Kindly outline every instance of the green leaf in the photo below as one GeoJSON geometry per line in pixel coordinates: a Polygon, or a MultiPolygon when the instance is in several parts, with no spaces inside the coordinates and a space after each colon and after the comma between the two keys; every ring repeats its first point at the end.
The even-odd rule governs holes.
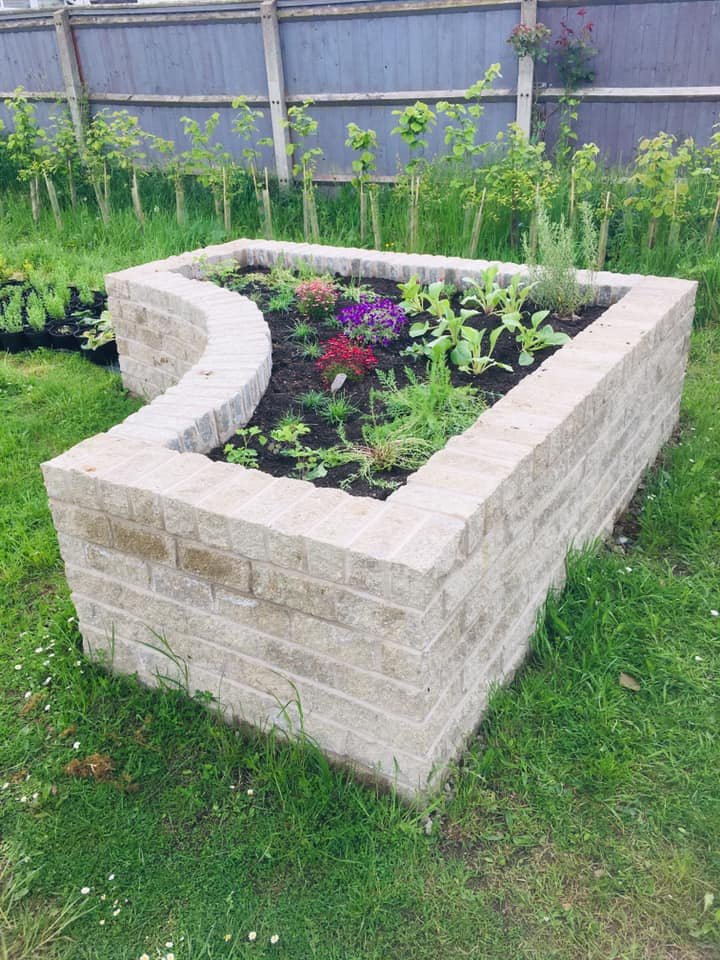
{"type": "Polygon", "coordinates": [[[409,337],[417,337],[422,336],[429,330],[429,324],[426,320],[425,322],[417,322],[412,325],[409,330],[409,337]]]}
{"type": "Polygon", "coordinates": [[[518,362],[520,366],[531,366],[534,362],[534,356],[530,353],[524,350],[520,354],[518,362]]]}

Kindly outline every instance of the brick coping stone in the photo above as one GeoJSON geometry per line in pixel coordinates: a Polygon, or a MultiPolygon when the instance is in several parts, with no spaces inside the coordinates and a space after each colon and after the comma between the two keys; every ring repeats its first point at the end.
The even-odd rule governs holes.
{"type": "MultiPolygon", "coordinates": [[[[243,266],[303,260],[319,271],[405,280],[417,273],[422,282],[476,278],[489,262],[258,240],[239,240],[108,275],[107,287],[125,387],[152,402],[121,423],[42,465],[45,483],[86,650],[118,672],[135,674],[148,685],[169,674],[213,695],[227,719],[297,733],[301,727],[327,754],[394,786],[408,798],[435,790],[482,717],[492,685],[507,682],[522,661],[547,592],[563,583],[566,552],[606,534],[677,423],[697,285],[683,280],[602,273],[595,275],[596,300],[608,308],[594,323],[544,362],[382,502],[204,457],[248,421],[269,382],[272,361],[269,329],[256,305],[244,296],[198,281],[204,264],[233,259],[243,266]]],[[[503,283],[524,267],[499,263],[503,283]]]]}

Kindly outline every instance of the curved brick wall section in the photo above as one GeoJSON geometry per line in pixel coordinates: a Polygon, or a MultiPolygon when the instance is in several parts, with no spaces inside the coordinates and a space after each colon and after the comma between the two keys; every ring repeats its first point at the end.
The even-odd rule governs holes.
{"type": "Polygon", "coordinates": [[[153,264],[107,277],[108,305],[117,335],[123,384],[132,392],[153,401],[112,430],[111,434],[154,442],[179,451],[207,452],[226,440],[251,417],[268,384],[271,371],[271,336],[260,310],[250,299],[182,274],[182,258],[174,258],[179,261],[173,271],[165,260],[159,269],[153,264]]]}
{"type": "MultiPolygon", "coordinates": [[[[112,667],[151,683],[178,668],[150,647],[160,634],[187,667],[190,689],[211,691],[230,716],[262,726],[294,723],[293,711],[278,708],[300,694],[305,728],[328,753],[395,783],[408,796],[432,787],[483,715],[491,683],[508,681],[525,654],[538,612],[550,587],[562,584],[566,552],[608,531],[677,421],[694,306],[695,284],[680,280],[601,275],[599,297],[609,310],[433,457],[384,502],[209,460],[197,454],[247,421],[270,373],[269,340],[257,309],[241,297],[196,282],[197,253],[108,277],[110,301],[119,331],[125,385],[155,401],[118,427],[84,442],[42,467],[86,650],[112,656],[112,667]]],[[[424,281],[477,275],[487,264],[480,262],[258,241],[239,241],[201,252],[210,262],[233,257],[243,264],[266,265],[298,256],[321,270],[403,279],[418,271],[424,281]]],[[[503,263],[504,277],[523,268],[503,263]]]]}

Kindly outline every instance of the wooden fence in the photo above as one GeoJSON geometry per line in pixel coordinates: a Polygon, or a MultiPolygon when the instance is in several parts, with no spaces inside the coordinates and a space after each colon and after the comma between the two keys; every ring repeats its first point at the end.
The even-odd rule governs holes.
{"type": "MultiPolygon", "coordinates": [[[[318,142],[326,155],[319,168],[322,177],[342,179],[349,174],[351,153],[344,145],[348,121],[378,131],[378,174],[391,177],[406,157],[403,145],[390,133],[396,121],[391,112],[417,100],[460,99],[491,63],[500,62],[502,77],[484,98],[486,111],[479,125],[479,138],[489,141],[512,120],[529,130],[532,98],[551,109],[562,93],[551,64],[534,67],[528,57],[519,62],[506,40],[515,23],[541,21],[558,33],[562,19],[576,22],[580,3],[551,0],[335,0],[330,4],[307,0],[216,1],[154,3],[0,12],[0,101],[21,84],[44,116],[56,101],[66,101],[78,123],[86,101],[92,110],[126,108],[137,114],[143,127],[185,146],[179,118],[186,114],[203,121],[213,109],[221,114],[216,137],[228,147],[242,148],[231,128],[233,98],[242,94],[266,112],[260,135],[274,138],[274,156],[265,157],[283,179],[288,176],[287,132],[283,125],[287,105],[313,99],[312,115],[319,121],[318,142]]],[[[603,0],[587,6],[598,51],[594,85],[583,90],[577,129],[580,142],[594,140],[609,159],[628,161],[639,138],[661,130],[706,141],[720,117],[720,4],[715,0],[603,0]]],[[[443,130],[440,122],[431,135],[430,153],[443,150],[443,130]]]]}

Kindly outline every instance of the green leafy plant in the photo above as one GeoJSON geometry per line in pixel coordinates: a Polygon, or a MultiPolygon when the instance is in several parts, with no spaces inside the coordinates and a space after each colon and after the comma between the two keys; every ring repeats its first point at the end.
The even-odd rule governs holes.
{"type": "Polygon", "coordinates": [[[483,77],[470,87],[465,94],[465,100],[473,102],[468,105],[461,102],[453,103],[444,100],[437,103],[437,113],[444,115],[453,122],[445,125],[444,136],[445,143],[450,146],[451,152],[447,159],[458,161],[477,156],[485,152],[487,144],[477,144],[477,121],[483,116],[485,109],[481,99],[486,89],[490,87],[494,81],[502,76],[499,63],[494,63],[486,71],[483,77]]]}
{"type": "Polygon", "coordinates": [[[527,56],[538,62],[546,63],[549,56],[548,43],[552,33],[551,29],[541,22],[534,24],[517,24],[512,30],[507,40],[519,58],[527,56]]]}
{"type": "Polygon", "coordinates": [[[270,437],[279,444],[296,444],[301,437],[308,435],[311,431],[309,426],[301,419],[292,414],[288,414],[282,418],[277,427],[270,432],[270,437]]]}
{"type": "MultiPolygon", "coordinates": [[[[183,128],[183,134],[190,139],[191,147],[177,155],[173,162],[174,177],[176,181],[176,191],[180,188],[184,205],[184,193],[181,186],[183,177],[190,174],[196,177],[197,181],[210,190],[214,205],[216,217],[222,217],[225,231],[229,232],[231,227],[230,208],[232,157],[222,144],[212,141],[220,119],[220,115],[216,110],[202,124],[187,115],[180,118],[183,128]]],[[[182,216],[184,221],[184,206],[182,216]]]]}
{"type": "Polygon", "coordinates": [[[305,408],[315,413],[319,413],[325,406],[327,398],[327,394],[322,391],[316,390],[309,390],[297,398],[300,405],[305,408]]]}
{"type": "Polygon", "coordinates": [[[33,330],[38,331],[44,330],[47,320],[46,308],[37,292],[34,291],[29,294],[25,303],[25,311],[27,323],[33,330]]]}
{"type": "Polygon", "coordinates": [[[416,101],[414,105],[409,105],[403,110],[393,110],[392,115],[398,117],[397,124],[390,133],[399,135],[408,147],[410,151],[411,157],[406,167],[408,171],[413,170],[421,164],[423,159],[419,154],[429,146],[426,138],[430,130],[437,122],[435,114],[427,104],[421,101],[416,101]]]}
{"type": "Polygon", "coordinates": [[[417,275],[413,275],[406,283],[398,283],[398,289],[402,295],[402,299],[400,303],[401,308],[410,316],[416,315],[421,313],[425,310],[424,287],[420,282],[417,275]]]}
{"type": "Polygon", "coordinates": [[[13,118],[13,127],[7,136],[6,147],[8,153],[18,168],[18,176],[21,181],[29,183],[32,216],[34,221],[38,222],[40,214],[40,176],[44,174],[48,179],[54,168],[51,154],[43,145],[45,134],[38,124],[34,105],[29,102],[26,94],[22,87],[18,87],[7,102],[7,106],[13,118]]]}
{"type": "Polygon", "coordinates": [[[627,207],[649,215],[647,246],[651,249],[655,244],[659,222],[663,220],[675,222],[683,216],[685,204],[689,194],[687,177],[681,175],[686,171],[692,156],[692,142],[687,140],[678,145],[675,136],[660,132],[656,137],[641,139],[634,161],[634,169],[628,181],[633,192],[624,200],[627,207]]]}
{"type": "Polygon", "coordinates": [[[429,131],[436,123],[436,116],[427,104],[417,100],[414,105],[409,105],[403,110],[392,110],[393,115],[398,117],[398,124],[390,133],[399,135],[410,151],[410,157],[405,167],[406,179],[398,184],[398,189],[402,191],[407,190],[409,194],[408,217],[408,247],[411,251],[417,248],[419,221],[419,203],[421,184],[421,174],[425,161],[422,153],[428,146],[427,136],[429,131]]]}
{"type": "Polygon", "coordinates": [[[69,301],[70,288],[54,287],[48,287],[42,290],[41,295],[44,308],[50,318],[57,320],[64,319],[66,306],[69,301]]]}
{"type": "Polygon", "coordinates": [[[249,105],[246,97],[238,96],[232,100],[232,106],[237,112],[232,125],[233,131],[246,143],[241,152],[245,173],[252,179],[260,219],[263,225],[264,236],[272,238],[272,214],[267,167],[264,174],[264,183],[258,179],[257,164],[262,156],[261,147],[271,147],[273,143],[272,138],[257,138],[258,123],[264,116],[263,111],[254,109],[249,105]]]}
{"type": "Polygon", "coordinates": [[[290,142],[287,147],[288,153],[294,160],[293,169],[294,176],[302,178],[304,239],[308,242],[319,242],[320,236],[317,213],[317,208],[313,178],[319,159],[323,156],[323,152],[319,147],[305,145],[308,138],[317,136],[318,122],[308,114],[308,108],[313,105],[313,100],[305,100],[302,104],[289,107],[287,113],[287,119],[284,123],[294,138],[294,142],[290,142]]]}
{"type": "Polygon", "coordinates": [[[462,432],[474,423],[487,406],[481,394],[472,386],[453,387],[449,368],[443,360],[434,360],[428,366],[426,378],[421,379],[410,369],[405,369],[406,385],[399,388],[394,371],[377,372],[380,388],[373,388],[370,399],[372,411],[382,410],[383,417],[375,416],[365,431],[366,439],[373,441],[390,436],[402,436],[415,437],[428,443],[432,452],[442,448],[449,437],[462,432]]]}
{"type": "MultiPolygon", "coordinates": [[[[561,215],[560,222],[553,223],[544,207],[540,206],[537,213],[538,235],[538,262],[534,262],[530,250],[526,247],[526,256],[530,264],[529,271],[533,287],[533,298],[539,307],[555,310],[560,316],[567,317],[573,316],[577,310],[592,297],[592,288],[590,284],[583,290],[578,282],[575,266],[575,241],[572,228],[561,215]]],[[[588,267],[592,269],[597,261],[597,244],[595,236],[587,235],[581,245],[589,259],[588,267]]],[[[588,235],[591,224],[585,216],[582,221],[584,232],[588,235]]]]}
{"type": "Polygon", "coordinates": [[[12,292],[6,302],[2,305],[0,315],[0,330],[10,333],[18,333],[22,331],[23,323],[23,303],[22,290],[18,288],[12,292]]]}
{"type": "Polygon", "coordinates": [[[139,176],[148,158],[148,149],[152,149],[160,153],[170,153],[174,148],[173,142],[153,135],[142,129],[136,116],[129,114],[127,110],[117,110],[108,115],[106,151],[107,157],[129,176],[130,194],[133,208],[139,223],[143,227],[145,219],[139,188],[139,176]]]}
{"type": "Polygon", "coordinates": [[[351,417],[359,412],[357,407],[343,393],[337,393],[324,396],[324,402],[321,406],[318,411],[321,417],[331,423],[336,425],[344,423],[351,417]]]}
{"type": "Polygon", "coordinates": [[[109,311],[103,311],[99,319],[95,321],[90,329],[83,332],[82,336],[85,342],[82,345],[82,350],[93,351],[115,340],[115,333],[109,311]]]}
{"type": "Polygon", "coordinates": [[[253,444],[263,447],[269,441],[258,426],[251,426],[242,428],[236,431],[236,435],[242,442],[242,446],[236,446],[230,443],[226,444],[223,449],[225,457],[229,462],[253,469],[257,468],[258,464],[259,453],[253,444]]]}
{"type": "Polygon", "coordinates": [[[291,338],[304,342],[315,339],[316,335],[316,331],[312,324],[305,320],[299,320],[294,323],[293,328],[290,334],[291,338]]]}
{"type": "Polygon", "coordinates": [[[541,310],[533,313],[529,319],[529,324],[525,325],[521,312],[511,311],[502,314],[501,318],[503,326],[513,335],[520,348],[519,365],[528,366],[533,364],[537,352],[553,346],[560,346],[568,342],[570,338],[567,334],[555,331],[550,324],[541,325],[549,315],[550,310],[541,310]]]}
{"type": "Polygon", "coordinates": [[[462,301],[463,305],[467,306],[477,311],[481,311],[486,314],[493,314],[505,305],[507,297],[506,292],[496,279],[499,272],[499,267],[492,265],[482,271],[480,280],[468,281],[471,285],[462,301]]]}
{"type": "Polygon", "coordinates": [[[349,301],[356,303],[363,301],[370,301],[377,299],[377,295],[370,285],[362,283],[358,280],[351,278],[342,289],[342,298],[349,301]]]}
{"type": "Polygon", "coordinates": [[[304,358],[310,360],[319,360],[323,355],[323,347],[317,340],[310,340],[300,344],[298,348],[298,353],[304,358]]]}
{"type": "Polygon", "coordinates": [[[534,211],[538,202],[545,202],[554,193],[555,181],[552,165],[545,155],[545,143],[531,143],[517,124],[510,123],[506,133],[501,131],[495,139],[500,157],[488,166],[485,178],[486,192],[499,212],[506,212],[509,216],[509,236],[511,248],[515,249],[519,243],[520,216],[530,216],[534,211]]]}
{"type": "Polygon", "coordinates": [[[365,243],[367,229],[367,199],[370,198],[371,217],[375,249],[380,249],[382,242],[378,204],[377,190],[370,180],[376,168],[377,133],[371,129],[363,129],[353,122],[347,124],[347,137],[344,144],[356,152],[356,157],[352,162],[352,168],[354,172],[353,185],[358,189],[360,217],[360,242],[365,243]]]}
{"type": "Polygon", "coordinates": [[[463,329],[462,338],[450,354],[452,360],[462,372],[468,372],[474,375],[480,375],[490,368],[495,367],[512,372],[511,366],[495,359],[493,355],[497,341],[504,328],[500,326],[493,329],[489,334],[487,349],[484,345],[487,329],[478,329],[468,326],[463,329]]]}

